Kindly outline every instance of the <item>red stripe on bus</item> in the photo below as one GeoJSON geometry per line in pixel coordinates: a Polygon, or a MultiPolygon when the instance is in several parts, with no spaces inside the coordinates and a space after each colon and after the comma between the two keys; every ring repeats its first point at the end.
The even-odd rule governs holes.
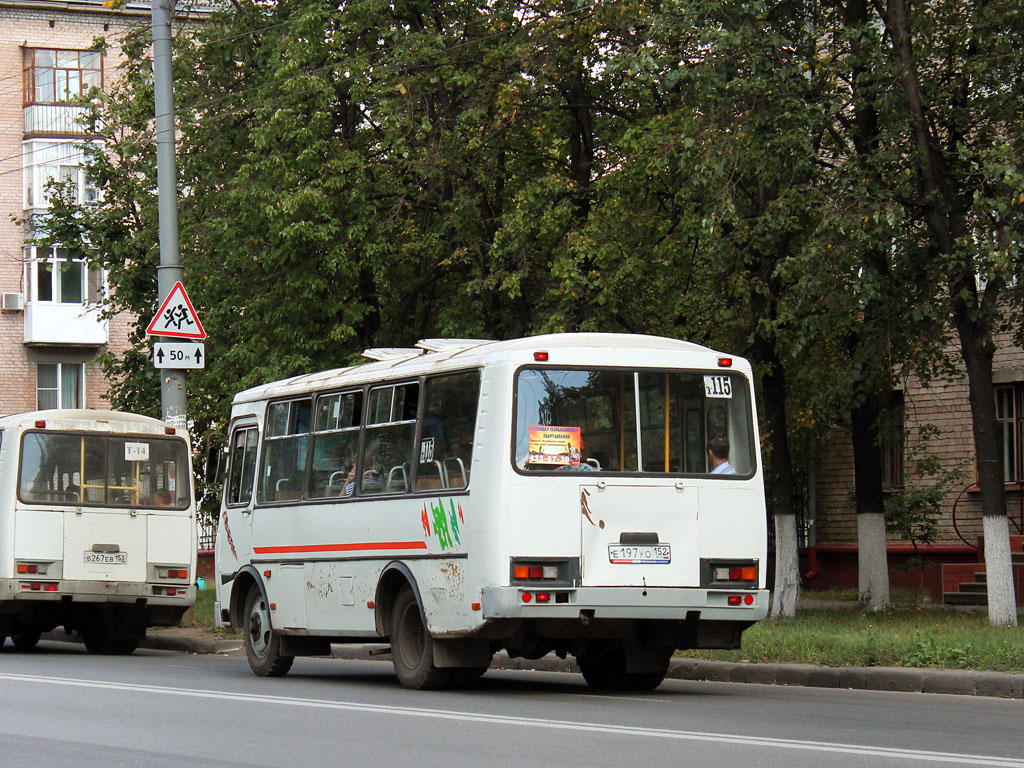
{"type": "Polygon", "coordinates": [[[253,552],[257,554],[274,554],[354,551],[369,550],[388,550],[392,549],[415,550],[427,549],[426,541],[412,541],[410,542],[375,542],[323,545],[282,546],[278,547],[253,547],[253,552]]]}

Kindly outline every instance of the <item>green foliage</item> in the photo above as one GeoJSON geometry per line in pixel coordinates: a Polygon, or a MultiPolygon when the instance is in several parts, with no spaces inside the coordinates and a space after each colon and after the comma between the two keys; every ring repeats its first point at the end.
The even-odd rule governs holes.
{"type": "Polygon", "coordinates": [[[917,434],[908,454],[908,464],[914,469],[912,484],[889,493],[885,501],[885,520],[887,532],[911,543],[915,554],[900,567],[918,571],[920,575],[919,591],[923,589],[926,567],[932,563],[921,554],[921,548],[935,544],[941,532],[940,519],[943,514],[942,503],[954,488],[961,484],[963,473],[959,467],[949,468],[943,466],[929,450],[929,440],[938,434],[938,430],[930,425],[918,425],[917,434]]]}
{"type": "MultiPolygon", "coordinates": [[[[325,3],[321,0],[239,0],[204,23],[175,34],[180,250],[188,290],[208,332],[206,369],[189,374],[189,409],[194,440],[225,425],[232,393],[268,380],[357,362],[365,346],[405,346],[427,336],[509,337],[544,331],[625,331],[682,337],[753,357],[760,381],[785,379],[768,400],[784,399],[790,414],[784,430],[799,451],[869,393],[886,393],[896,371],[931,375],[942,365],[946,307],[936,300],[955,261],[963,258],[1016,302],[1021,217],[1024,213],[1020,114],[1020,10],[1010,2],[989,3],[984,13],[950,0],[928,4],[915,18],[924,102],[968,208],[957,248],[938,250],[928,227],[936,191],[923,189],[920,156],[887,21],[872,5],[857,19],[843,6],[689,0],[583,3],[572,0],[325,3]]],[[[127,355],[102,358],[114,406],[156,415],[159,389],[143,330],[156,308],[157,221],[151,68],[144,25],[120,42],[125,58],[116,87],[88,108],[89,133],[105,142],[88,169],[104,197],[99,205],[78,205],[59,195],[42,237],[81,250],[110,272],[110,311],[134,316],[127,355]]],[[[775,427],[763,430],[768,451],[783,438],[775,427]]]]}

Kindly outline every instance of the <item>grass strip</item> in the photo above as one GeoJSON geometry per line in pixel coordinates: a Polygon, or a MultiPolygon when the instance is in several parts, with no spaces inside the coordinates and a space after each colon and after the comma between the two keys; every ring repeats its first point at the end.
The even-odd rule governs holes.
{"type": "Polygon", "coordinates": [[[687,650],[678,653],[683,656],[726,661],[775,663],[806,663],[827,666],[887,666],[1024,672],[1024,630],[1013,627],[992,627],[985,612],[962,612],[936,608],[896,609],[879,613],[868,613],[852,608],[800,609],[794,618],[761,622],[744,633],[741,650],[735,651],[687,650]]]}

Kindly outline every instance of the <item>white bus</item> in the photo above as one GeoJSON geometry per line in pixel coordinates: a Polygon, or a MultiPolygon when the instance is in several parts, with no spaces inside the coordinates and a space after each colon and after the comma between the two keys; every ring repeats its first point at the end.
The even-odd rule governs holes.
{"type": "Polygon", "coordinates": [[[738,648],[742,631],[767,614],[765,582],[766,516],[750,364],[687,342],[654,337],[608,334],[560,334],[506,341],[425,340],[414,349],[368,349],[369,364],[290,378],[243,391],[234,397],[225,452],[229,455],[215,547],[218,624],[243,630],[249,664],[258,675],[285,675],[297,655],[328,655],[330,642],[389,642],[396,675],[409,688],[466,685],[484,672],[498,649],[514,657],[573,654],[590,686],[609,689],[651,689],[661,682],[676,648],[738,648]],[[709,441],[729,460],[709,454],[709,441]]]}
{"type": "Polygon", "coordinates": [[[123,654],[133,652],[149,627],[177,625],[185,611],[194,604],[197,543],[188,436],[160,421],[143,416],[100,410],[44,410],[0,418],[0,646],[9,635],[18,649],[32,648],[44,633],[62,625],[66,632],[79,631],[89,652],[123,654]]]}

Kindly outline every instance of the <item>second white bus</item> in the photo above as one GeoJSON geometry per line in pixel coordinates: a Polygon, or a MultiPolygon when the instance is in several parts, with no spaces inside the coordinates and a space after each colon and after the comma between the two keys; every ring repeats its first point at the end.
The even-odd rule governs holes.
{"type": "Polygon", "coordinates": [[[574,656],[589,685],[606,689],[650,689],[661,683],[675,649],[739,647],[741,632],[768,613],[765,585],[766,517],[751,369],[747,361],[686,342],[654,337],[607,334],[563,334],[504,341],[425,340],[414,349],[368,350],[372,363],[269,383],[235,395],[228,435],[228,460],[216,546],[216,616],[221,626],[243,630],[249,664],[258,675],[284,675],[296,656],[328,654],[331,642],[390,642],[394,671],[407,688],[463,686],[482,675],[499,649],[514,657],[574,656]]]}
{"type": "Polygon", "coordinates": [[[0,646],[9,635],[18,650],[33,648],[43,633],[60,626],[68,633],[79,632],[89,652],[123,654],[134,652],[149,626],[175,626],[195,600],[197,537],[189,446],[186,435],[161,421],[127,413],[93,410],[44,410],[0,418],[0,646]]]}

